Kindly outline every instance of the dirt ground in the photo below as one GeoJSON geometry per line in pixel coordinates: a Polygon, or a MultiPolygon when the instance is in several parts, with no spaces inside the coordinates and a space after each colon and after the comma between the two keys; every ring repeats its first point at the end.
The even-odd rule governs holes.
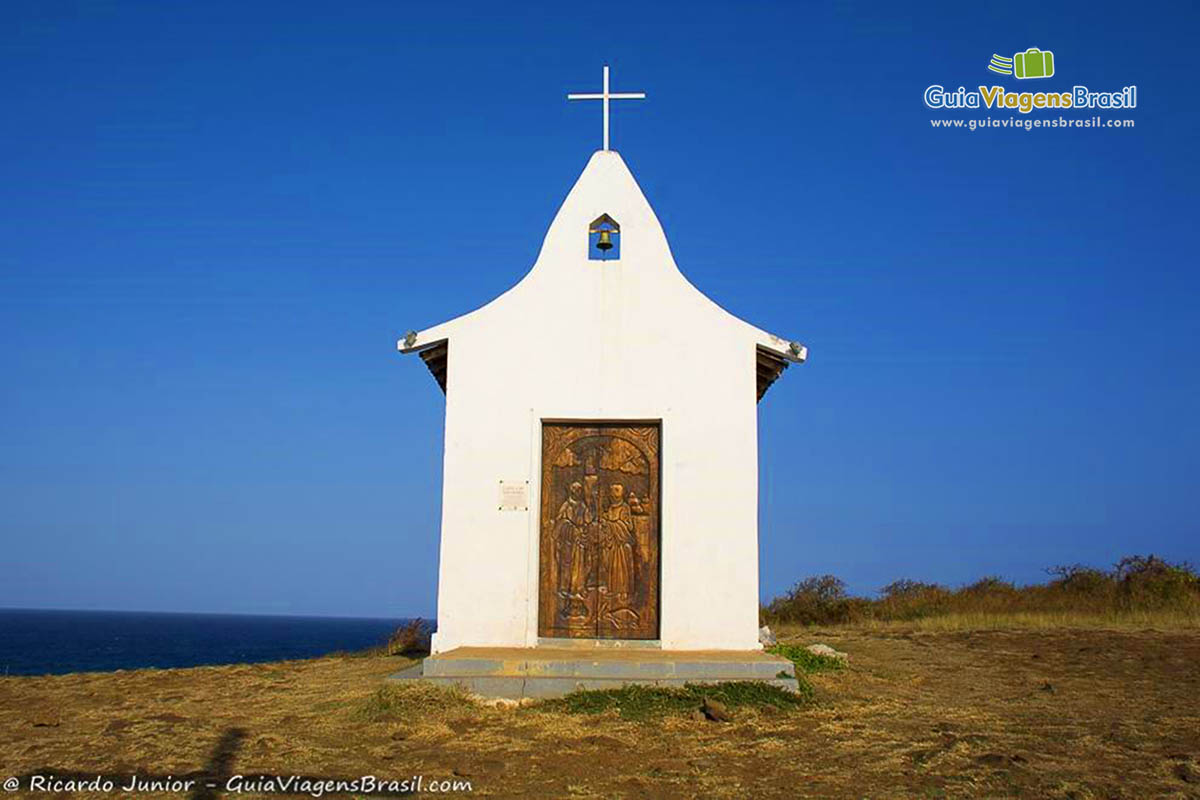
{"type": "Polygon", "coordinates": [[[256,774],[349,780],[367,774],[386,779],[467,780],[474,795],[505,797],[861,797],[1200,798],[1200,632],[1064,630],[961,633],[886,633],[832,629],[800,640],[826,642],[850,654],[850,669],[811,676],[817,699],[802,711],[735,710],[734,721],[719,724],[680,714],[643,722],[525,708],[509,709],[427,700],[380,708],[378,692],[383,677],[406,663],[399,658],[359,657],[245,666],[0,679],[0,781],[15,775],[22,786],[9,797],[274,797],[303,795],[219,791],[231,775],[256,774]],[[34,775],[83,780],[99,774],[115,780],[114,792],[29,791],[34,775]],[[120,792],[134,773],[145,779],[208,775],[193,787],[166,793],[120,792]]]}

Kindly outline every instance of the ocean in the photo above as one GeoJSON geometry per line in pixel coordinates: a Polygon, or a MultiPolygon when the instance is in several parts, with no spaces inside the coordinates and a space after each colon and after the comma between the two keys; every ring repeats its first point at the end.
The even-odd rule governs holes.
{"type": "Polygon", "coordinates": [[[353,651],[384,644],[391,633],[408,619],[382,619],[88,611],[0,610],[0,675],[32,675],[147,668],[171,668],[272,661],[315,657],[338,651],[353,651]]]}

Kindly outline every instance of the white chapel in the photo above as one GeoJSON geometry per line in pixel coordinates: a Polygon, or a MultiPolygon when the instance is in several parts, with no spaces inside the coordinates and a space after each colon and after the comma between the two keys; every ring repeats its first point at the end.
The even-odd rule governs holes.
{"type": "Polygon", "coordinates": [[[535,264],[515,286],[476,310],[403,337],[398,350],[419,355],[445,393],[445,446],[435,655],[460,648],[645,647],[676,651],[759,650],[757,403],[789,364],[804,362],[807,348],[744,322],[710,300],[680,272],[658,219],[621,156],[608,146],[609,101],[645,97],[609,92],[607,66],[602,94],[568,96],[603,102],[604,148],[593,153],[550,225],[535,264]]]}

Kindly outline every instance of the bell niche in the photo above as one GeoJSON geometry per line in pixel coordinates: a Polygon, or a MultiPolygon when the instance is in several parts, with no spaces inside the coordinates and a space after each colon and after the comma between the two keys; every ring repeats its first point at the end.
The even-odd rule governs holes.
{"type": "Polygon", "coordinates": [[[588,230],[588,260],[615,260],[620,258],[620,225],[606,212],[591,223],[588,230]]]}

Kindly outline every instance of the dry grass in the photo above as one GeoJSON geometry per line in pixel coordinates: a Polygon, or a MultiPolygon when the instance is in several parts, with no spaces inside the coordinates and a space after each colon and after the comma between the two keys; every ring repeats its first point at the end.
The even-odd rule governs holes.
{"type": "MultiPolygon", "coordinates": [[[[479,797],[896,797],[1179,798],[1200,796],[1200,634],[1194,628],[1167,631],[1037,628],[971,632],[833,627],[816,636],[807,629],[785,643],[825,642],[850,655],[848,668],[810,675],[816,700],[792,711],[771,706],[735,708],[732,723],[699,722],[681,708],[641,721],[623,719],[617,710],[578,714],[562,708],[489,708],[457,693],[417,687],[383,687],[382,679],[409,661],[382,656],[192,669],[0,679],[0,775],[59,774],[292,774],[341,779],[365,774],[468,779],[479,797]]],[[[188,800],[218,797],[211,793],[187,795],[188,800]]],[[[113,796],[80,792],[74,798],[113,796]]]]}
{"type": "Polygon", "coordinates": [[[842,626],[848,630],[905,632],[910,631],[945,632],[1020,630],[1059,630],[1068,629],[1132,631],[1143,630],[1172,631],[1200,630],[1200,612],[1172,610],[1155,611],[1108,612],[1067,611],[1053,612],[955,612],[907,620],[888,620],[870,619],[833,626],[808,626],[791,623],[780,623],[773,627],[776,632],[796,636],[810,635],[815,630],[834,630],[842,626]]]}

